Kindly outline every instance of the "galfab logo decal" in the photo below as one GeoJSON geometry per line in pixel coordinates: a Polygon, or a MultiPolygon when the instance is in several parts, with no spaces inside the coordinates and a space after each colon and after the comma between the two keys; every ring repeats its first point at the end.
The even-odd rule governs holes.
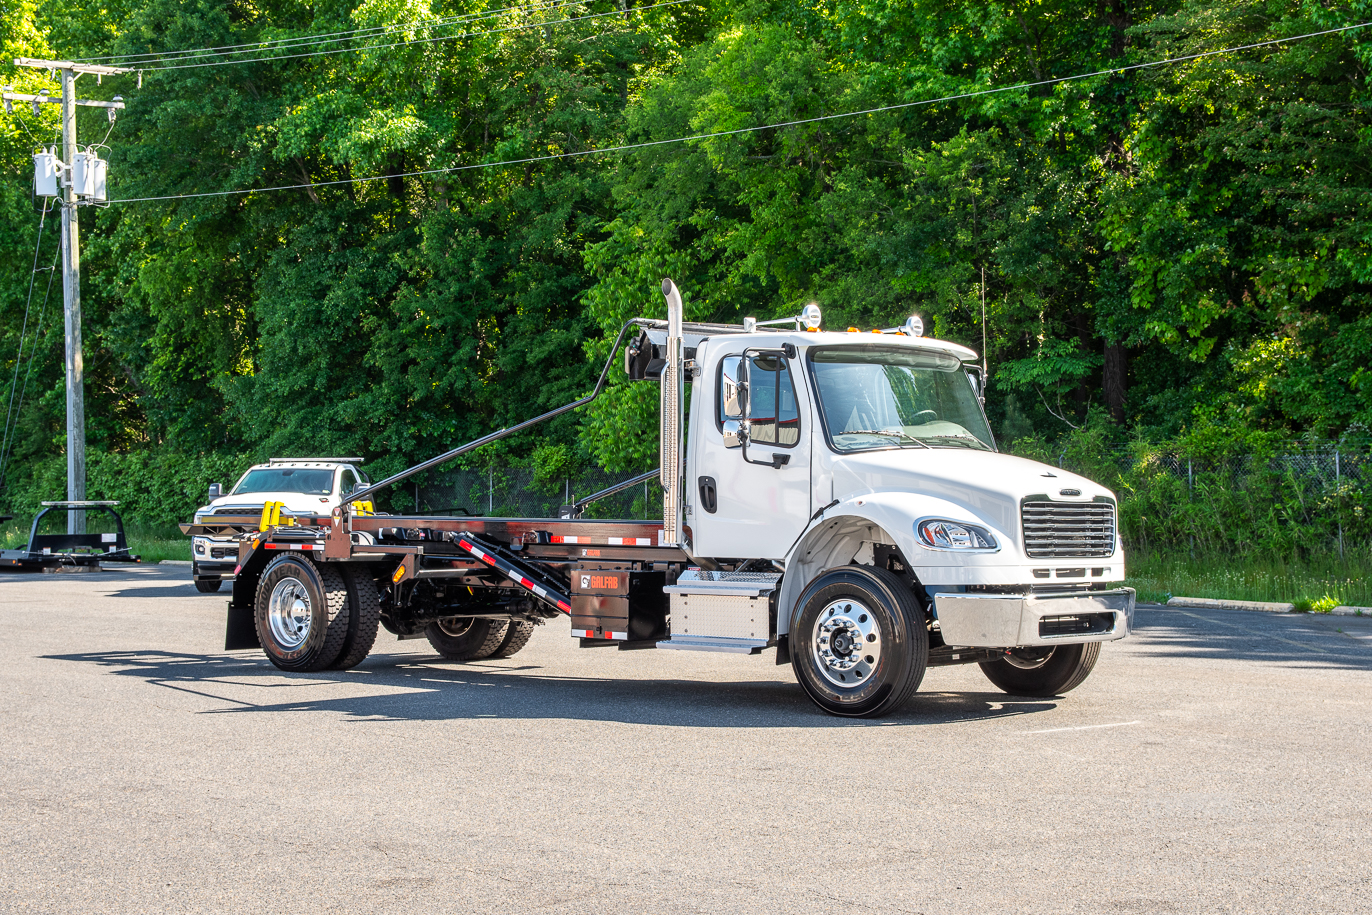
{"type": "Polygon", "coordinates": [[[591,575],[581,575],[581,582],[580,584],[581,588],[589,588],[591,585],[591,575]]]}

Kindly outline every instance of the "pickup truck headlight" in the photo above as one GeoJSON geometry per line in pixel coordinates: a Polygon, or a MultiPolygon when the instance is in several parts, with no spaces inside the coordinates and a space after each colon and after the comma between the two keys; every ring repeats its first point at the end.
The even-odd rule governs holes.
{"type": "Polygon", "coordinates": [[[916,523],[915,529],[921,544],[931,549],[944,550],[998,550],[998,545],[991,533],[984,528],[963,522],[934,518],[922,520],[916,523]]]}

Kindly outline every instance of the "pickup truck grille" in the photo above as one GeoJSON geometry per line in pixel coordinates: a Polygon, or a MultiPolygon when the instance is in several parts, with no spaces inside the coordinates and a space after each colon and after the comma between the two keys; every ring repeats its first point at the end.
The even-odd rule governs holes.
{"type": "Polygon", "coordinates": [[[1022,504],[1022,525],[1026,554],[1032,558],[1079,557],[1107,557],[1114,553],[1116,533],[1116,510],[1113,503],[1105,502],[1075,503],[1044,501],[1029,501],[1022,504]]]}

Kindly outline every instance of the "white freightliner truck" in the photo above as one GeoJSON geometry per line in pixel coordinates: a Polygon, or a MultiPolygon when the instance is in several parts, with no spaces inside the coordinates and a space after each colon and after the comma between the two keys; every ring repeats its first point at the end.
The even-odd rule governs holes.
{"type": "Polygon", "coordinates": [[[750,655],[775,646],[777,663],[790,663],[802,688],[824,711],[845,716],[882,716],[905,703],[931,665],[979,663],[993,684],[1012,694],[1056,695],[1078,686],[1094,668],[1101,642],[1125,637],[1131,628],[1135,593],[1117,585],[1126,575],[1113,494],[1081,476],[997,452],[984,415],[972,350],[923,336],[917,317],[901,328],[869,333],[823,331],[815,305],[793,320],[727,326],[684,323],[678,289],[665,279],[668,321],[634,320],[622,329],[593,393],[572,404],[477,440],[360,490],[335,510],[272,525],[256,515],[198,517],[184,532],[236,538],[238,552],[225,648],[258,647],[282,670],[349,668],[365,658],[381,625],[402,638],[426,637],[441,655],[456,660],[509,655],[524,645],[537,622],[567,614],[581,646],[722,651],[750,655]],[[370,500],[382,488],[595,399],[631,328],[623,365],[631,379],[659,381],[663,522],[592,520],[579,517],[587,501],[565,507],[559,519],[443,517],[374,513],[370,500]],[[695,386],[688,432],[684,406],[686,384],[695,386]]]}

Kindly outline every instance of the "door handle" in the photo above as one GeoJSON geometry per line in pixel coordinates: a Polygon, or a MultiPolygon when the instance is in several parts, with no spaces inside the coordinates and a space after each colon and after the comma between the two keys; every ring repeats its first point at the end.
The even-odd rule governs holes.
{"type": "Polygon", "coordinates": [[[701,502],[701,507],[708,513],[715,513],[718,507],[717,490],[715,478],[708,476],[700,476],[698,483],[701,502]]]}

